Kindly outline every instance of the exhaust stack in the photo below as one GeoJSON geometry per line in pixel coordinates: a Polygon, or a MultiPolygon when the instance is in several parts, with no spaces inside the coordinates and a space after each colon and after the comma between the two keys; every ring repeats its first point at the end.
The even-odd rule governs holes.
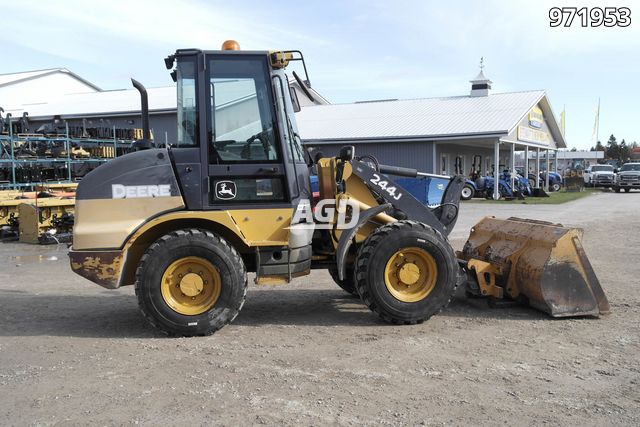
{"type": "Polygon", "coordinates": [[[148,97],[146,89],[143,84],[132,78],[131,81],[133,86],[139,91],[141,99],[141,112],[142,122],[143,138],[134,142],[133,147],[140,149],[147,149],[153,147],[153,142],[151,138],[150,128],[149,123],[149,118],[148,97]]]}

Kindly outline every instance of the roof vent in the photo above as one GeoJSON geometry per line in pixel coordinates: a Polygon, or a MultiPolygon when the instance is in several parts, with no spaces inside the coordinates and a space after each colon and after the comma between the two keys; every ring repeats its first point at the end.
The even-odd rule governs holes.
{"type": "Polygon", "coordinates": [[[470,81],[472,84],[470,96],[474,97],[483,96],[488,96],[491,88],[492,81],[485,76],[483,72],[484,66],[484,59],[485,58],[481,57],[480,62],[480,71],[478,75],[474,79],[470,81]]]}

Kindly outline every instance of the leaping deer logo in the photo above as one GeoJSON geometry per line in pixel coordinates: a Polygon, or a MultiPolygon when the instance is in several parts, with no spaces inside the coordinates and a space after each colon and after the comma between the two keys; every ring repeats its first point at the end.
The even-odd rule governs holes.
{"type": "Polygon", "coordinates": [[[234,182],[230,181],[221,181],[216,184],[216,188],[217,198],[224,200],[232,199],[236,197],[236,187],[234,182]]]}

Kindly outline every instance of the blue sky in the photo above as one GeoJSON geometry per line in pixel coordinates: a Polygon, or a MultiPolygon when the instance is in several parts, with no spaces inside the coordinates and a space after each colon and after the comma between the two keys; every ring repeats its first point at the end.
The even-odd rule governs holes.
{"type": "Polygon", "coordinates": [[[0,1],[2,35],[0,73],[65,66],[106,90],[128,87],[131,75],[150,87],[172,84],[161,60],[177,48],[194,47],[216,50],[225,39],[233,38],[240,42],[243,49],[298,49],[304,51],[313,86],[333,103],[372,99],[430,97],[468,94],[469,80],[477,75],[479,58],[485,56],[485,74],[494,81],[494,92],[546,89],[557,116],[566,107],[567,121],[566,137],[569,147],[590,148],[596,103],[601,98],[600,139],[605,141],[611,133],[630,142],[640,139],[640,2],[544,1],[321,1],[210,1],[188,0],[109,1],[67,0],[48,2],[28,0],[0,1]],[[574,6],[629,6],[633,23],[628,28],[549,28],[548,8],[564,4],[574,6]]]}

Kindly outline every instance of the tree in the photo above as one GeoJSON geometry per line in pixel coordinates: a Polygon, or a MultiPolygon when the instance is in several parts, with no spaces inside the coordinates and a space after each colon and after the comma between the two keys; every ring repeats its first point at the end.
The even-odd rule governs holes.
{"type": "Polygon", "coordinates": [[[569,151],[574,152],[578,151],[577,150],[577,149],[578,148],[574,147],[569,151]]]}
{"type": "Polygon", "coordinates": [[[607,145],[605,151],[605,157],[607,158],[616,160],[616,159],[620,160],[620,148],[614,135],[612,134],[607,142],[607,145]]]}
{"type": "Polygon", "coordinates": [[[595,151],[605,151],[605,147],[602,145],[601,141],[597,141],[594,152],[595,151]]]}

